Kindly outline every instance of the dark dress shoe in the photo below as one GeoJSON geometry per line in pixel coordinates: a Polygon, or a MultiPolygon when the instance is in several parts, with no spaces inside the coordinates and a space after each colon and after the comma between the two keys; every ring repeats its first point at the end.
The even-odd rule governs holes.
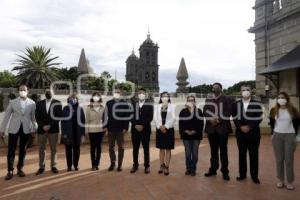
{"type": "Polygon", "coordinates": [[[225,181],[229,181],[230,179],[230,178],[228,174],[223,174],[223,178],[225,181]]]}
{"type": "Polygon", "coordinates": [[[133,167],[130,172],[130,173],[134,173],[139,169],[137,167],[133,167]]]}
{"type": "Polygon", "coordinates": [[[191,171],[190,170],[186,170],[185,175],[191,175],[191,171]]]}
{"type": "Polygon", "coordinates": [[[9,180],[13,178],[13,171],[8,171],[7,175],[5,176],[5,180],[9,180]]]}
{"type": "Polygon", "coordinates": [[[79,171],[79,168],[78,167],[74,167],[75,172],[76,171],[79,171]]]}
{"type": "Polygon", "coordinates": [[[165,166],[164,171],[164,175],[167,176],[169,175],[169,167],[165,166]]]}
{"type": "Polygon", "coordinates": [[[99,170],[99,167],[97,166],[96,165],[95,170],[99,170]]]}
{"type": "Polygon", "coordinates": [[[67,169],[68,172],[72,171],[72,169],[73,168],[69,167],[67,169]]]}
{"type": "Polygon", "coordinates": [[[207,177],[216,176],[217,174],[217,173],[213,171],[209,171],[203,175],[205,175],[205,177],[207,177]]]}
{"type": "Polygon", "coordinates": [[[256,184],[260,184],[260,180],[257,178],[252,178],[252,181],[256,184]]]}
{"type": "Polygon", "coordinates": [[[162,174],[164,172],[165,164],[162,164],[160,167],[159,171],[157,172],[160,174],[162,174]]]}
{"type": "Polygon", "coordinates": [[[18,170],[17,175],[20,177],[25,177],[26,175],[22,170],[18,170]]]}
{"type": "Polygon", "coordinates": [[[51,169],[52,173],[57,174],[59,173],[58,169],[56,167],[52,167],[51,169]]]}
{"type": "Polygon", "coordinates": [[[121,172],[122,171],[122,167],[120,166],[118,166],[117,169],[118,172],[121,172]]]}
{"type": "Polygon", "coordinates": [[[235,178],[237,179],[235,180],[240,181],[245,180],[247,178],[244,176],[239,176],[235,178]]]}
{"type": "Polygon", "coordinates": [[[42,168],[41,168],[36,172],[36,176],[43,174],[45,170],[42,168]]]}
{"type": "Polygon", "coordinates": [[[150,168],[148,167],[146,167],[144,171],[145,174],[149,174],[150,172],[150,168]]]}
{"type": "Polygon", "coordinates": [[[108,171],[113,171],[115,167],[115,164],[111,164],[109,168],[108,167],[108,171]]]}
{"type": "Polygon", "coordinates": [[[196,172],[195,171],[191,171],[190,175],[192,176],[196,176],[196,172]]]}

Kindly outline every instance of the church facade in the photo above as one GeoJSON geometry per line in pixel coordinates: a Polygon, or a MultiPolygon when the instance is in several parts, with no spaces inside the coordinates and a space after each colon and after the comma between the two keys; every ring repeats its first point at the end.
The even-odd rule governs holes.
{"type": "Polygon", "coordinates": [[[256,94],[260,96],[264,99],[272,98],[276,97],[279,91],[285,91],[290,95],[293,102],[296,106],[300,107],[300,103],[299,99],[300,93],[300,0],[256,0],[254,8],[255,12],[255,20],[254,25],[248,31],[255,34],[256,58],[256,94]]]}
{"type": "Polygon", "coordinates": [[[151,92],[159,92],[159,76],[158,53],[158,44],[153,42],[151,38],[148,32],[147,39],[140,45],[139,52],[139,57],[135,54],[134,49],[131,54],[126,61],[126,81],[134,82],[138,87],[142,87],[146,89],[151,92]]]}

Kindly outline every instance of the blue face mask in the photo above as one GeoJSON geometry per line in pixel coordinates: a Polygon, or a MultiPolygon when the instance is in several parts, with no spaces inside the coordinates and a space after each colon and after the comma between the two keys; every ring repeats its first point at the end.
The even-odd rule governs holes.
{"type": "Polygon", "coordinates": [[[73,106],[77,104],[77,99],[70,99],[69,101],[69,105],[70,104],[73,106]]]}

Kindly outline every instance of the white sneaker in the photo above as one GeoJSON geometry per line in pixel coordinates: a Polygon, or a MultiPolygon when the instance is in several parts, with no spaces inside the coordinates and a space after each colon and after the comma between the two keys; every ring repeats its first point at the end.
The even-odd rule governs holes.
{"type": "Polygon", "coordinates": [[[287,184],[286,187],[288,190],[294,190],[296,188],[291,184],[287,184]]]}
{"type": "Polygon", "coordinates": [[[283,188],[284,187],[284,183],[282,182],[278,182],[276,186],[278,187],[276,188],[283,188]]]}

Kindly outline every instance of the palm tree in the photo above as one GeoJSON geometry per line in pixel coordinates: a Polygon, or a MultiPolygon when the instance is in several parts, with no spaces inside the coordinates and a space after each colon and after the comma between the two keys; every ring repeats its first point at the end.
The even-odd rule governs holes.
{"type": "Polygon", "coordinates": [[[54,57],[50,54],[51,50],[50,48],[48,49],[42,46],[33,46],[35,47],[25,49],[24,55],[18,55],[19,58],[16,61],[16,65],[12,70],[18,70],[17,79],[17,83],[21,84],[25,84],[32,88],[36,88],[40,89],[50,85],[54,81],[58,80],[59,78],[57,71],[55,67],[62,63],[52,62],[58,58],[58,56],[54,57]]]}

